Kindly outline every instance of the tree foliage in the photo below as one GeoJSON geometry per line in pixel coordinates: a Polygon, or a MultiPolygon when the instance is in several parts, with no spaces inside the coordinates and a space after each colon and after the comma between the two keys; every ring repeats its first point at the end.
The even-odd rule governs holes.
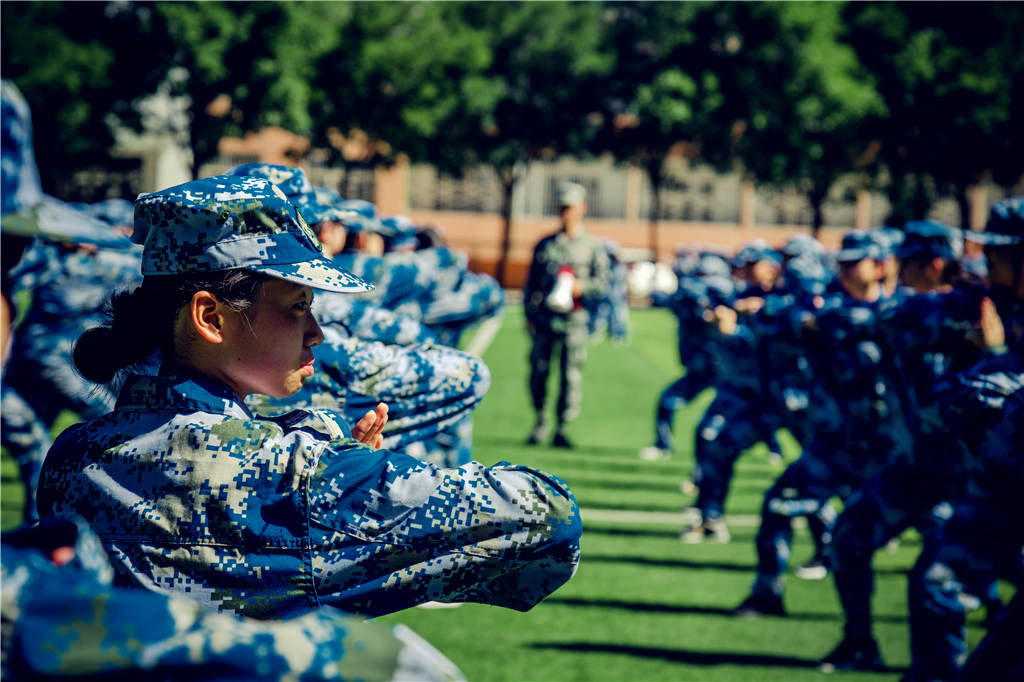
{"type": "Polygon", "coordinates": [[[195,169],[215,154],[219,139],[277,124],[327,147],[357,129],[369,137],[369,162],[389,162],[401,153],[453,173],[480,163],[496,169],[509,198],[520,174],[530,160],[607,152],[646,169],[656,188],[666,154],[681,146],[692,159],[721,168],[740,167],[759,183],[801,186],[817,209],[838,176],[853,169],[889,192],[896,220],[923,215],[939,196],[965,197],[967,187],[986,178],[1013,185],[1022,176],[1024,53],[1019,48],[1024,12],[1017,3],[444,2],[372,3],[322,2],[21,2],[2,4],[2,70],[24,93],[35,113],[37,151],[45,187],[51,190],[62,175],[109,159],[113,125],[141,129],[138,101],[163,86],[187,98],[195,169]]]}

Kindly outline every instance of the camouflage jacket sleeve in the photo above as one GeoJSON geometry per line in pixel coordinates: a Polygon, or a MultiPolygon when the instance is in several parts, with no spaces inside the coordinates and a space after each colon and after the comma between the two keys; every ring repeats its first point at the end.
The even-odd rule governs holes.
{"type": "Polygon", "coordinates": [[[38,531],[35,546],[5,543],[2,554],[3,679],[36,679],[67,676],[104,677],[119,673],[137,679],[183,680],[236,680],[463,679],[452,663],[405,627],[388,628],[327,608],[298,617],[277,621],[259,621],[219,612],[182,597],[111,585],[110,567],[97,542],[84,524],[78,525],[72,562],[57,567],[47,556],[52,539],[42,534],[64,533],[64,526],[74,527],[71,521],[51,521],[38,531]]]}
{"type": "Polygon", "coordinates": [[[384,432],[386,448],[399,448],[430,437],[464,417],[477,407],[490,386],[490,371],[481,359],[448,347],[425,345],[403,346],[347,337],[331,327],[324,327],[325,342],[314,349],[319,367],[300,392],[289,398],[266,401],[275,407],[269,412],[261,407],[255,408],[262,413],[280,413],[282,408],[324,407],[341,411],[354,422],[382,401],[389,405],[389,420],[384,432]]]}
{"type": "Polygon", "coordinates": [[[545,237],[535,246],[523,292],[524,309],[527,320],[532,322],[538,317],[543,305],[543,298],[553,285],[554,280],[549,276],[546,250],[546,246],[552,237],[545,237]]]}
{"type": "Polygon", "coordinates": [[[309,494],[314,574],[322,601],[362,613],[383,614],[426,601],[459,602],[472,600],[526,611],[569,579],[575,572],[579,557],[580,515],[572,494],[560,479],[526,467],[502,463],[489,468],[473,461],[456,469],[443,469],[397,454],[384,457],[353,441],[335,442],[319,460],[309,494]]]}
{"type": "Polygon", "coordinates": [[[504,308],[505,296],[504,291],[495,279],[485,274],[464,272],[457,286],[453,289],[437,292],[432,301],[424,307],[422,320],[425,324],[436,325],[468,324],[496,314],[504,308]]]}
{"type": "Polygon", "coordinates": [[[606,249],[598,242],[588,236],[587,240],[590,244],[591,250],[591,262],[589,272],[581,278],[582,294],[583,298],[602,298],[606,296],[611,285],[612,276],[610,259],[606,249]]]}
{"type": "Polygon", "coordinates": [[[115,412],[64,431],[47,454],[39,489],[40,516],[80,513],[101,538],[120,579],[159,592],[180,594],[217,608],[251,617],[281,618],[325,604],[364,614],[379,615],[427,601],[475,601],[528,609],[571,577],[578,562],[581,527],[578,506],[563,481],[527,467],[505,464],[488,467],[472,462],[456,469],[441,469],[398,452],[371,449],[344,436],[329,412],[297,410],[272,419],[254,418],[228,387],[204,377],[135,376],[124,383],[115,412]]]}
{"type": "Polygon", "coordinates": [[[969,494],[973,497],[983,499],[1004,515],[1008,520],[1012,519],[1016,537],[1000,538],[1011,546],[1024,544],[1024,523],[1020,511],[1020,496],[1024,488],[1024,374],[1018,372],[1004,376],[1004,384],[1008,392],[1001,410],[1002,416],[998,424],[986,432],[969,483],[969,494]]]}
{"type": "Polygon", "coordinates": [[[314,313],[321,326],[334,326],[347,335],[370,341],[378,341],[391,344],[407,345],[436,341],[436,335],[420,321],[409,316],[377,305],[369,301],[357,298],[347,294],[336,294],[329,292],[321,292],[317,294],[314,306],[314,313]]]}

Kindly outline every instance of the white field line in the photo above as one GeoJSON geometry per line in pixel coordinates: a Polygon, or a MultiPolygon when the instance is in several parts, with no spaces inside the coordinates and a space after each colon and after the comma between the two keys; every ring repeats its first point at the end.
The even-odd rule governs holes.
{"type": "MultiPolygon", "coordinates": [[[[628,510],[596,509],[589,509],[583,508],[581,512],[582,520],[586,522],[614,522],[626,524],[662,524],[682,526],[693,523],[694,518],[692,513],[647,512],[628,510]]],[[[726,515],[725,519],[728,526],[745,527],[756,527],[760,525],[760,515],[726,515]]],[[[801,516],[793,519],[795,528],[807,522],[801,516]]]]}
{"type": "Polygon", "coordinates": [[[481,358],[489,347],[499,330],[500,330],[504,314],[503,312],[489,318],[482,323],[471,341],[465,350],[469,354],[481,358]]]}

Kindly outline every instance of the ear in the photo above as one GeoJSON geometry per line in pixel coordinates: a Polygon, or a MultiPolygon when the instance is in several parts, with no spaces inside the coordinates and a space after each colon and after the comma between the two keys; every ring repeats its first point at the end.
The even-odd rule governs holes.
{"type": "Polygon", "coordinates": [[[224,307],[215,296],[208,291],[202,290],[193,294],[189,307],[189,319],[199,336],[211,343],[222,343],[224,339],[223,332],[224,317],[223,313],[224,307]]]}

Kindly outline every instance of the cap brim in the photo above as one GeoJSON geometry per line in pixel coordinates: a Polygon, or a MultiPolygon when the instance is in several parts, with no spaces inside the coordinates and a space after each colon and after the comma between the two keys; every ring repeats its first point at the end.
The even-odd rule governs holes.
{"type": "Polygon", "coordinates": [[[269,276],[326,291],[341,293],[358,293],[372,291],[374,286],[325,258],[315,258],[301,263],[246,266],[246,268],[269,276]]]}
{"type": "Polygon", "coordinates": [[[1014,235],[1008,235],[996,233],[971,230],[964,230],[963,235],[964,239],[985,245],[1012,245],[1022,242],[1022,237],[1014,235]]]}
{"type": "Polygon", "coordinates": [[[2,221],[2,229],[4,233],[25,236],[41,235],[53,240],[92,244],[105,247],[128,248],[133,244],[129,238],[117,232],[110,226],[76,209],[57,199],[44,195],[39,203],[20,212],[3,216],[2,221]]]}
{"type": "Polygon", "coordinates": [[[847,250],[841,250],[836,254],[835,259],[838,262],[856,262],[872,256],[869,253],[861,249],[849,249],[847,250]]]}

